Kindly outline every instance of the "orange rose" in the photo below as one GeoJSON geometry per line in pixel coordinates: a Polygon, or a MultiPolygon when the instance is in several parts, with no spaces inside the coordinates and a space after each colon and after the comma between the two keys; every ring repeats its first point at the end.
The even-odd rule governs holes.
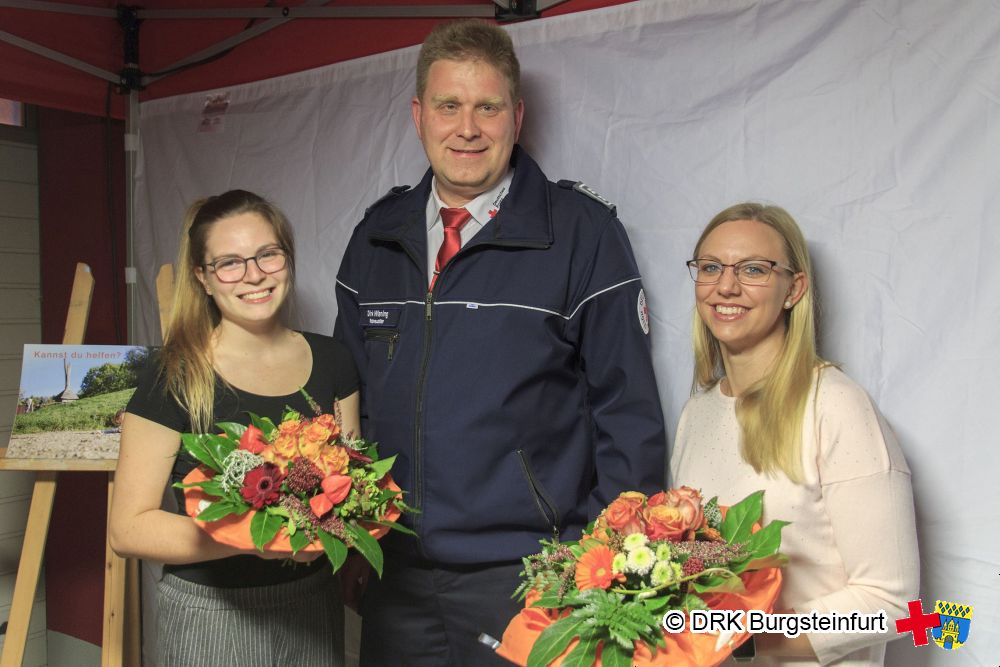
{"type": "Polygon", "coordinates": [[[703,527],[705,523],[703,512],[703,500],[699,491],[687,486],[683,486],[676,489],[672,489],[666,492],[665,504],[678,509],[683,517],[686,529],[697,530],[703,527]]]}
{"type": "Polygon", "coordinates": [[[323,448],[318,458],[313,461],[326,475],[340,474],[344,474],[348,471],[349,456],[345,447],[338,445],[331,445],[323,448]]]}
{"type": "Polygon", "coordinates": [[[608,526],[624,535],[641,532],[645,529],[642,511],[646,498],[644,494],[637,492],[624,492],[614,501],[608,507],[603,514],[605,520],[608,526]]]}
{"type": "Polygon", "coordinates": [[[654,506],[664,504],[666,503],[667,495],[665,491],[660,491],[649,498],[647,505],[651,507],[654,506]]]}
{"type": "Polygon", "coordinates": [[[280,433],[272,444],[272,447],[275,453],[287,460],[289,460],[299,455],[298,446],[298,438],[295,434],[281,433],[280,433]]]}
{"type": "Polygon", "coordinates": [[[268,446],[261,452],[259,454],[264,461],[279,466],[279,468],[284,469],[288,459],[276,452],[273,446],[268,446]]]}
{"type": "Polygon", "coordinates": [[[679,509],[663,504],[645,508],[644,515],[646,523],[645,535],[651,540],[665,540],[678,541],[686,530],[686,526],[682,515],[679,509]]]}
{"type": "Polygon", "coordinates": [[[291,436],[297,436],[302,429],[302,424],[300,421],[294,420],[292,421],[286,421],[279,424],[278,427],[278,433],[291,436]]]}
{"type": "Polygon", "coordinates": [[[331,435],[331,431],[325,425],[314,420],[314,421],[304,428],[300,434],[298,445],[301,455],[311,460],[316,458],[319,454],[324,446],[329,442],[331,435]]]}
{"type": "Polygon", "coordinates": [[[340,427],[333,415],[329,414],[322,414],[315,418],[312,422],[321,424],[329,430],[333,439],[340,435],[340,427]]]}

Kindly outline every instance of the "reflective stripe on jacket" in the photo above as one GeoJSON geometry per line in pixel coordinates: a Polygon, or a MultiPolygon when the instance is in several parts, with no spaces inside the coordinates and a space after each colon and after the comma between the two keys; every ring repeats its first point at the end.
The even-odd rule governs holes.
{"type": "Polygon", "coordinates": [[[371,207],[352,235],[337,278],[338,315],[335,335],[350,347],[361,374],[365,436],[380,443],[381,456],[398,455],[392,474],[421,513],[407,519],[420,539],[393,534],[386,546],[407,549],[438,563],[482,563],[515,560],[538,550],[538,539],[559,535],[574,540],[589,520],[623,490],[653,492],[664,485],[665,432],[643,317],[648,322],[640,276],[625,232],[612,207],[574,189],[572,182],[550,183],[526,152],[516,146],[512,161],[515,171],[510,193],[499,212],[445,267],[431,292],[427,292],[425,207],[431,184],[430,171],[414,190],[398,188],[371,207]]]}

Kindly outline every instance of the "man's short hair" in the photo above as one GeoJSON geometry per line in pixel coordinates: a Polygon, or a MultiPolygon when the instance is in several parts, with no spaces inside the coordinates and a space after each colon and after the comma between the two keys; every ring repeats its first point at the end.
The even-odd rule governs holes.
{"type": "Polygon", "coordinates": [[[469,19],[437,24],[422,44],[417,64],[416,91],[418,99],[422,99],[426,88],[429,70],[432,64],[439,60],[465,61],[470,60],[481,60],[492,66],[507,79],[513,103],[520,101],[520,66],[510,37],[501,27],[478,20],[469,19]]]}

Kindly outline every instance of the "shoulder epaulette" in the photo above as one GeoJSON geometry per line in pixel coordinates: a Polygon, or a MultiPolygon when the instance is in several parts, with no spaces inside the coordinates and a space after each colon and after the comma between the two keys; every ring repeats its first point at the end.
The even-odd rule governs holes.
{"type": "Polygon", "coordinates": [[[400,195],[409,190],[411,186],[407,185],[393,186],[388,192],[365,209],[365,216],[367,216],[371,210],[386,200],[400,195]]]}
{"type": "Polygon", "coordinates": [[[610,201],[581,181],[559,180],[558,185],[563,188],[574,190],[600,203],[612,211],[616,208],[615,204],[610,201]]]}

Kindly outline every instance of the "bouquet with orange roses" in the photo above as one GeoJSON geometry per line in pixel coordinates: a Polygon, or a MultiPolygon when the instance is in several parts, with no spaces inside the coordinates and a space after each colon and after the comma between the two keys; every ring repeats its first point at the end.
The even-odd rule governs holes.
{"type": "Polygon", "coordinates": [[[515,593],[526,599],[526,607],[508,626],[497,652],[514,662],[532,667],[554,664],[621,666],[679,665],[708,666],[721,663],[746,636],[718,637],[703,633],[669,632],[661,624],[667,612],[715,609],[761,609],[770,612],[780,589],[780,533],[786,522],[776,520],[760,528],[763,492],[756,492],[730,508],[719,507],[716,497],[705,503],[699,491],[682,486],[650,496],[637,492],[624,492],[604,510],[579,542],[542,541],[543,551],[524,559],[523,582],[515,593]]]}
{"type": "Polygon", "coordinates": [[[216,424],[223,434],[182,434],[182,447],[201,463],[177,487],[184,489],[187,512],[217,541],[237,547],[277,552],[324,551],[335,571],[345,562],[349,547],[358,550],[381,577],[383,557],[377,540],[393,528],[411,534],[409,529],[396,522],[403,511],[415,511],[403,502],[400,489],[389,475],[395,456],[380,460],[376,443],[342,434],[338,417],[323,411],[306,395],[317,416],[309,419],[289,408],[279,424],[251,413],[249,426],[229,421],[216,424]]]}

